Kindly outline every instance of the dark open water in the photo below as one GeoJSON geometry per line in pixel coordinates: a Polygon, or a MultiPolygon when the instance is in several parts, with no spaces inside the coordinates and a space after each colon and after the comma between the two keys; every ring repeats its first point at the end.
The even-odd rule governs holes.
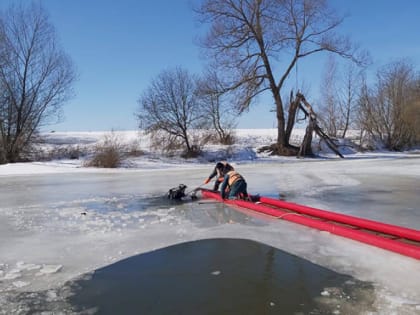
{"type": "Polygon", "coordinates": [[[359,281],[347,275],[340,274],[274,248],[253,241],[237,239],[211,239],[180,244],[132,257],[95,271],[91,279],[75,281],[71,286],[74,294],[69,300],[75,312],[102,314],[281,314],[357,314],[363,311],[373,310],[373,288],[371,284],[359,281]]]}

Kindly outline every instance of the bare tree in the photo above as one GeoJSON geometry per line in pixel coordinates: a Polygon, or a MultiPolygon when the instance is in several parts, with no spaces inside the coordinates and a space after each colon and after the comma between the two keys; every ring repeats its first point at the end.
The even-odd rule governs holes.
{"type": "Polygon", "coordinates": [[[289,142],[290,134],[286,132],[285,115],[281,93],[287,79],[298,60],[322,51],[332,52],[344,57],[355,59],[353,48],[347,39],[336,35],[335,30],[341,23],[343,19],[330,9],[326,0],[206,0],[196,10],[204,22],[211,23],[211,27],[202,44],[221,67],[224,67],[226,76],[230,78],[229,88],[237,91],[239,95],[236,105],[241,110],[248,108],[258,95],[266,91],[270,91],[274,101],[278,127],[277,142],[272,148],[274,154],[297,154],[298,148],[291,146],[289,142]]]}
{"type": "Polygon", "coordinates": [[[0,143],[4,162],[15,162],[19,160],[24,152],[31,144],[40,126],[50,123],[59,116],[62,105],[72,94],[72,85],[75,79],[75,73],[70,59],[59,47],[53,25],[49,21],[47,14],[42,7],[34,4],[27,7],[12,7],[6,12],[0,15],[0,143]]]}
{"type": "Polygon", "coordinates": [[[371,90],[366,86],[364,87],[362,97],[360,101],[360,113],[361,125],[374,140],[379,141],[388,149],[398,151],[411,146],[415,143],[418,118],[420,110],[418,99],[420,86],[418,85],[419,79],[415,74],[412,65],[403,61],[399,61],[387,65],[378,71],[376,85],[371,90]]]}
{"type": "Polygon", "coordinates": [[[337,89],[338,89],[337,84],[338,79],[337,68],[338,66],[336,60],[332,58],[329,58],[326,66],[325,71],[321,85],[321,108],[322,116],[324,123],[324,127],[329,135],[335,137],[337,136],[337,132],[339,129],[338,123],[339,119],[339,115],[338,106],[339,105],[337,89]]]}
{"type": "Polygon", "coordinates": [[[233,129],[236,125],[237,111],[232,105],[232,101],[229,97],[229,93],[224,90],[224,85],[216,71],[209,71],[199,82],[198,88],[201,104],[201,109],[204,115],[210,120],[212,130],[213,128],[217,135],[218,142],[222,144],[232,144],[233,140],[233,129]]]}
{"type": "Polygon", "coordinates": [[[361,85],[362,72],[355,68],[354,63],[346,63],[344,71],[340,68],[335,59],[330,58],[327,63],[326,70],[321,87],[321,110],[325,128],[330,136],[345,138],[347,132],[349,128],[355,125],[358,100],[358,95],[360,91],[361,85]]]}
{"type": "Polygon", "coordinates": [[[348,130],[352,127],[356,127],[356,119],[357,115],[358,99],[361,87],[362,78],[363,78],[364,69],[361,70],[357,69],[353,63],[348,63],[346,69],[343,73],[342,79],[343,85],[342,91],[339,95],[339,103],[341,115],[340,123],[341,137],[345,138],[348,130]]]}
{"type": "Polygon", "coordinates": [[[416,146],[420,145],[420,76],[417,75],[414,82],[413,87],[414,89],[412,97],[412,102],[409,103],[405,112],[406,120],[409,126],[411,126],[413,134],[413,142],[409,145],[416,146]]]}
{"type": "Polygon", "coordinates": [[[196,153],[197,149],[192,132],[200,128],[204,125],[205,121],[203,114],[198,107],[196,78],[183,69],[179,67],[173,70],[167,70],[162,72],[153,80],[148,88],[143,94],[138,101],[139,107],[136,114],[140,126],[146,133],[151,135],[162,147],[169,151],[175,149],[179,146],[184,146],[185,150],[185,156],[190,156],[196,153]]]}

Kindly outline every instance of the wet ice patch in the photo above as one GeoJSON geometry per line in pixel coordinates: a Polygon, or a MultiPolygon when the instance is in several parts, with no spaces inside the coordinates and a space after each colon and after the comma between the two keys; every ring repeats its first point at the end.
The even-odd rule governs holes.
{"type": "Polygon", "coordinates": [[[316,299],[320,309],[323,310],[328,310],[328,314],[372,314],[372,306],[376,297],[373,287],[357,280],[355,281],[346,281],[343,287],[326,287],[320,292],[320,296],[316,299]]]}
{"type": "Polygon", "coordinates": [[[11,289],[15,288],[19,289],[31,285],[31,281],[36,277],[42,277],[48,275],[54,274],[60,272],[63,266],[61,265],[24,263],[23,261],[17,261],[14,265],[10,266],[6,264],[1,264],[0,282],[3,282],[3,286],[7,289],[11,289]]]}
{"type": "MultiPolygon", "coordinates": [[[[51,289],[43,291],[27,292],[4,291],[0,296],[0,304],[2,307],[0,310],[0,314],[41,314],[46,315],[57,314],[76,314],[71,306],[67,301],[71,293],[70,288],[64,286],[63,288],[55,289],[51,289]]],[[[97,313],[97,309],[87,309],[82,313],[87,315],[97,313]]],[[[16,286],[16,289],[26,288],[23,281],[15,282],[16,286]]]]}
{"type": "MultiPolygon", "coordinates": [[[[143,228],[147,225],[162,223],[173,225],[179,223],[176,207],[160,207],[162,208],[149,207],[137,198],[124,196],[120,198],[115,197],[107,198],[96,198],[84,200],[78,200],[74,202],[53,204],[48,207],[39,205],[35,205],[24,207],[17,209],[10,209],[4,212],[16,230],[21,231],[72,233],[78,232],[87,233],[105,233],[113,231],[122,231],[128,229],[132,229],[143,228]]],[[[160,198],[155,198],[154,202],[157,203],[160,198]]],[[[166,200],[162,200],[165,205],[166,200]]]]}
{"type": "Polygon", "coordinates": [[[53,274],[58,272],[61,270],[63,266],[61,265],[43,265],[42,267],[36,275],[39,276],[40,276],[48,274],[53,274]]]}
{"type": "MultiPolygon", "coordinates": [[[[177,227],[186,218],[181,206],[168,205],[164,201],[162,207],[154,207],[160,203],[160,198],[153,198],[154,206],[148,206],[149,201],[145,202],[138,198],[123,196],[119,198],[114,196],[109,198],[92,198],[75,200],[71,202],[58,202],[47,205],[24,205],[16,209],[1,209],[2,219],[5,215],[9,234],[22,235],[29,238],[25,245],[16,246],[10,254],[3,258],[7,258],[0,266],[0,291],[14,290],[18,291],[49,287],[50,283],[63,280],[70,274],[74,274],[75,265],[79,264],[78,257],[74,257],[74,251],[79,245],[81,255],[94,252],[98,253],[109,242],[117,242],[115,238],[121,238],[121,242],[135,234],[149,235],[150,231],[168,230],[169,226],[176,226],[172,231],[173,239],[182,239],[190,232],[186,229],[181,233],[177,233],[177,227]],[[53,252],[58,251],[64,251],[56,259],[53,252]],[[25,246],[29,249],[26,254],[25,246]]],[[[83,263],[93,267],[118,260],[129,254],[130,248],[121,248],[126,247],[123,242],[119,247],[115,247],[116,251],[108,250],[106,254],[87,258],[83,263]]],[[[149,248],[151,242],[141,245],[146,237],[140,237],[140,241],[136,242],[138,247],[145,246],[149,248]]],[[[154,247],[167,242],[166,238],[160,242],[156,234],[154,247]]]]}
{"type": "Polygon", "coordinates": [[[30,263],[26,263],[22,261],[20,261],[16,263],[17,268],[19,268],[21,270],[25,270],[29,271],[33,270],[37,270],[41,268],[41,266],[36,264],[30,263]]]}
{"type": "Polygon", "coordinates": [[[29,285],[30,283],[31,282],[21,281],[15,281],[14,283],[13,281],[13,285],[18,288],[21,288],[29,285]]]}
{"type": "Polygon", "coordinates": [[[16,270],[11,270],[10,272],[6,274],[3,278],[3,280],[13,280],[21,277],[22,276],[20,272],[16,270]]]}

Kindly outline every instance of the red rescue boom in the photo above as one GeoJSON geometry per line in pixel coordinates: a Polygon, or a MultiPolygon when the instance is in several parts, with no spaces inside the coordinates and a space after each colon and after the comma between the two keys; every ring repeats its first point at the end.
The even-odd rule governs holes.
{"type": "Polygon", "coordinates": [[[417,259],[420,259],[420,231],[412,229],[347,215],[319,209],[266,197],[260,197],[259,201],[255,203],[250,201],[240,200],[223,200],[218,192],[205,189],[201,189],[203,197],[212,198],[230,205],[234,205],[249,209],[281,219],[293,222],[355,240],[375,246],[417,259]]]}

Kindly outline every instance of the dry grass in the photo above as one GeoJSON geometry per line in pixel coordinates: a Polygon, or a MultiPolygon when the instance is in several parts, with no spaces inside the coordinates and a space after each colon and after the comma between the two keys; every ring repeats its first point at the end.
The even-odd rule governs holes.
{"type": "Polygon", "coordinates": [[[124,154],[124,147],[120,138],[116,133],[112,132],[104,136],[104,140],[99,144],[95,146],[95,149],[92,158],[86,161],[85,166],[91,167],[110,168],[116,168],[120,166],[123,160],[124,154]]]}

